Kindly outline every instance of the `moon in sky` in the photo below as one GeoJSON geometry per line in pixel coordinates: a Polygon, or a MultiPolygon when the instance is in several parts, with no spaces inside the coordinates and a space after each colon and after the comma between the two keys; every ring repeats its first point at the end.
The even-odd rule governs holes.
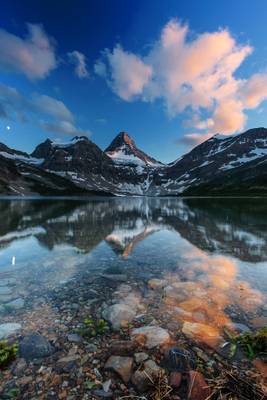
{"type": "Polygon", "coordinates": [[[11,128],[9,125],[5,127],[7,128],[6,129],[9,131],[11,128]]]}

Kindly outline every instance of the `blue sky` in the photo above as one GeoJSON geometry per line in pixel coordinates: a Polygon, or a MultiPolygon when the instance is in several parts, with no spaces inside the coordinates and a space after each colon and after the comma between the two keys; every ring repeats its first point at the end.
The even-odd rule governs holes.
{"type": "Polygon", "coordinates": [[[30,151],[39,143],[47,138],[66,140],[76,134],[88,134],[95,143],[104,149],[119,131],[127,131],[135,140],[139,147],[159,160],[172,161],[195,145],[217,132],[227,135],[235,133],[251,127],[266,126],[267,68],[267,1],[186,1],[137,0],[53,1],[12,1],[1,4],[0,25],[0,140],[10,146],[30,151]]]}

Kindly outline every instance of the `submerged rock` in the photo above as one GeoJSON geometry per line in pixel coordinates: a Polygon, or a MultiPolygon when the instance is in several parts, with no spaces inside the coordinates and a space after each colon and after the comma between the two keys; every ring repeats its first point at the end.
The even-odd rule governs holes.
{"type": "Polygon", "coordinates": [[[83,338],[79,335],[75,333],[71,333],[73,334],[68,334],[67,338],[69,342],[77,343],[81,343],[83,340],[83,338]]]}
{"type": "Polygon", "coordinates": [[[151,326],[150,325],[139,328],[133,330],[131,335],[133,339],[145,344],[147,348],[151,349],[151,348],[165,344],[169,342],[170,341],[170,337],[168,332],[164,329],[158,326],[151,326]]]}
{"type": "Polygon", "coordinates": [[[223,340],[218,329],[209,325],[198,323],[184,322],[183,326],[182,331],[186,336],[193,339],[207,344],[212,347],[216,347],[219,343],[223,341],[223,340]]]}
{"type": "Polygon", "coordinates": [[[133,359],[132,357],[112,356],[107,360],[107,361],[105,365],[105,369],[111,370],[116,372],[122,379],[125,383],[128,383],[130,379],[132,371],[133,363],[133,359]]]}
{"type": "Polygon", "coordinates": [[[38,333],[31,333],[24,337],[24,338],[20,344],[19,349],[19,353],[21,357],[26,359],[29,360],[33,360],[33,359],[46,357],[52,354],[53,353],[53,349],[48,340],[43,336],[38,333]]]}
{"type": "Polygon", "coordinates": [[[19,309],[23,308],[25,303],[23,299],[22,298],[18,298],[16,299],[11,301],[5,304],[5,306],[7,306],[11,308],[12,309],[19,309]]]}
{"type": "Polygon", "coordinates": [[[0,324],[0,340],[3,339],[5,339],[15,334],[19,333],[19,332],[22,328],[21,324],[17,323],[3,323],[5,324],[0,324]]]}
{"type": "Polygon", "coordinates": [[[166,280],[154,278],[155,279],[150,279],[148,282],[148,286],[152,289],[160,289],[164,288],[167,284],[167,281],[166,280]]]}
{"type": "Polygon", "coordinates": [[[118,330],[122,327],[124,327],[133,320],[136,314],[135,310],[133,310],[133,308],[126,304],[121,303],[117,303],[117,304],[112,305],[105,310],[104,309],[103,315],[102,313],[104,319],[105,319],[111,323],[113,328],[118,330]]]}

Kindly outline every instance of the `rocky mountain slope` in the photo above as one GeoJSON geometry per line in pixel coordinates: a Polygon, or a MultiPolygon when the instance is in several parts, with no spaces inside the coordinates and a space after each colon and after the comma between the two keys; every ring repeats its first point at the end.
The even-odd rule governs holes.
{"type": "Polygon", "coordinates": [[[121,132],[112,142],[104,152],[85,136],[76,137],[65,143],[54,142],[48,139],[36,147],[31,155],[10,148],[0,143],[0,194],[70,194],[91,193],[123,195],[175,196],[180,195],[267,195],[267,128],[255,128],[238,135],[230,136],[215,135],[172,163],[165,165],[151,157],[136,147],[135,143],[127,133],[121,132]]]}
{"type": "Polygon", "coordinates": [[[267,194],[267,129],[263,128],[251,129],[241,134],[228,137],[226,136],[216,135],[198,146],[175,162],[158,171],[154,178],[153,185],[153,193],[157,194],[212,195],[224,195],[267,194]]]}

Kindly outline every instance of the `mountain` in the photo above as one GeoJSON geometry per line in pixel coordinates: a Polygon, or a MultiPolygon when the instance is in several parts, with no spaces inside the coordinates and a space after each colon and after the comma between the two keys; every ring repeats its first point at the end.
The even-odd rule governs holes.
{"type": "Polygon", "coordinates": [[[47,140],[36,148],[32,154],[32,156],[38,157],[41,161],[40,167],[45,170],[60,176],[72,182],[79,187],[89,190],[101,191],[103,187],[108,192],[109,184],[105,177],[109,175],[109,171],[113,164],[109,158],[102,150],[85,136],[80,137],[75,137],[70,141],[63,143],[54,142],[47,140]]]}
{"type": "Polygon", "coordinates": [[[154,177],[154,181],[153,194],[170,195],[180,194],[187,195],[246,195],[267,194],[267,129],[263,128],[251,129],[241,134],[228,137],[220,135],[216,135],[196,147],[191,151],[173,163],[157,171],[154,177]]]}
{"type": "MultiPolygon", "coordinates": [[[[25,153],[11,149],[0,143],[0,194],[5,195],[33,195],[37,194],[46,195],[69,195],[90,193],[90,191],[79,187],[72,182],[46,170],[42,167],[43,159],[35,158],[25,153]]],[[[102,192],[97,190],[97,194],[102,194],[102,192]]],[[[96,194],[93,190],[90,194],[96,194]]]]}
{"type": "Polygon", "coordinates": [[[115,163],[120,164],[125,164],[141,166],[158,166],[163,165],[162,163],[149,156],[141,150],[137,148],[136,144],[130,136],[125,132],[120,132],[106,149],[105,152],[115,163]]]}
{"type": "Polygon", "coordinates": [[[121,131],[104,152],[85,136],[75,137],[71,140],[64,143],[47,140],[36,147],[34,151],[30,154],[12,149],[0,143],[0,193],[5,194],[97,194],[131,195],[168,196],[188,195],[193,196],[218,196],[267,195],[267,128],[255,128],[234,136],[215,135],[172,163],[165,165],[151,157],[138,148],[127,133],[121,131]]]}

